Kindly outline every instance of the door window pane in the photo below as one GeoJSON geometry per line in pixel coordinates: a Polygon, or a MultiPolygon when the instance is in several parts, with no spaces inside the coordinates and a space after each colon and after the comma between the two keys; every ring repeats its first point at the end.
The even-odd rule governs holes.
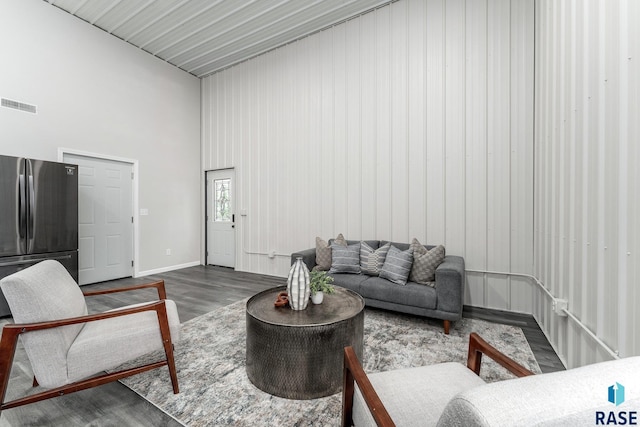
{"type": "Polygon", "coordinates": [[[214,180],[214,221],[231,221],[230,198],[229,188],[230,186],[230,178],[220,179],[214,180]]]}

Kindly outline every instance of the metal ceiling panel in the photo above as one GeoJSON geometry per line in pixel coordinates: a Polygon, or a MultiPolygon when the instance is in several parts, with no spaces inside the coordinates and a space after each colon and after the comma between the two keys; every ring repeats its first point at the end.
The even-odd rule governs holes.
{"type": "Polygon", "coordinates": [[[173,12],[173,10],[187,0],[165,0],[161,1],[154,1],[143,9],[135,16],[118,28],[118,33],[123,39],[128,41],[130,38],[143,31],[163,17],[173,12]]]}
{"type": "Polygon", "coordinates": [[[318,31],[329,26],[396,0],[43,0],[124,40],[198,77],[204,76],[318,31]]]}
{"type": "Polygon", "coordinates": [[[167,34],[194,17],[206,12],[210,8],[212,8],[223,2],[221,1],[203,0],[188,0],[185,2],[181,2],[179,6],[155,22],[143,31],[128,40],[131,43],[148,51],[146,47],[148,44],[167,34]]]}
{"type": "Polygon", "coordinates": [[[209,56],[219,49],[234,41],[245,38],[259,30],[270,23],[275,21],[287,11],[286,4],[274,2],[272,7],[264,10],[257,14],[246,15],[242,21],[236,21],[233,26],[225,27],[223,31],[217,31],[209,37],[204,39],[199,43],[192,43],[192,48],[182,52],[177,52],[179,56],[172,55],[167,57],[172,63],[181,64],[201,57],[205,55],[209,56]]]}
{"type": "Polygon", "coordinates": [[[142,10],[155,0],[135,1],[127,1],[121,1],[95,21],[94,25],[110,33],[112,33],[128,21],[133,18],[142,10]]]}
{"type": "Polygon", "coordinates": [[[108,0],[104,0],[92,1],[90,0],[86,2],[82,1],[80,6],[73,14],[78,17],[92,24],[98,19],[118,4],[121,0],[114,1],[108,0]]]}
{"type": "Polygon", "coordinates": [[[165,58],[170,57],[187,49],[191,49],[195,47],[200,43],[213,35],[224,34],[232,28],[242,21],[244,15],[251,16],[257,14],[263,9],[260,4],[253,2],[238,2],[234,4],[225,1],[223,7],[212,9],[198,15],[179,28],[177,28],[149,45],[146,49],[165,58]]]}

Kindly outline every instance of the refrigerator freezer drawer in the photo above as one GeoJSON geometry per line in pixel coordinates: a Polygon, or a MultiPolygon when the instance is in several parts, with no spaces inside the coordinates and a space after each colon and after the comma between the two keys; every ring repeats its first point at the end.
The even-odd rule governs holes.
{"type": "MultiPolygon", "coordinates": [[[[44,260],[51,259],[58,261],[66,268],[77,283],[78,281],[78,251],[68,251],[66,252],[28,255],[22,256],[0,258],[0,279],[44,260]]],[[[0,291],[0,317],[9,316],[11,313],[3,294],[0,291]]]]}

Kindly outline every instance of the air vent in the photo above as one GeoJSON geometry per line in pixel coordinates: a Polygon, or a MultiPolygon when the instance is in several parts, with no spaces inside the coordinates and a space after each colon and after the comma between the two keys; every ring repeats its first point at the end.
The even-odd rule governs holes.
{"type": "Polygon", "coordinates": [[[1,98],[1,106],[35,114],[37,113],[37,108],[36,106],[12,100],[1,98]]]}

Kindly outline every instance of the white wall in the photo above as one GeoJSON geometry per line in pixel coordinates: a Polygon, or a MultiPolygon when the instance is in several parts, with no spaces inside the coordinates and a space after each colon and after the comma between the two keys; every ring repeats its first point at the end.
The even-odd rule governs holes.
{"type": "MultiPolygon", "coordinates": [[[[430,244],[444,243],[448,253],[464,256],[469,269],[533,273],[533,1],[402,0],[203,79],[203,170],[236,167],[239,209],[246,209],[247,215],[238,219],[237,269],[286,276],[291,252],[312,247],[316,236],[327,238],[343,233],[349,239],[385,239],[408,242],[413,237],[430,244]],[[273,260],[266,255],[272,250],[280,254],[273,260]]],[[[466,304],[527,312],[532,312],[533,285],[525,279],[469,272],[466,304]]]]}
{"type": "Polygon", "coordinates": [[[0,154],[31,157],[56,161],[60,147],[139,161],[139,207],[149,209],[149,216],[139,217],[139,270],[143,273],[199,262],[201,173],[198,169],[200,158],[200,84],[199,80],[68,14],[40,0],[1,0],[0,5],[0,97],[37,105],[39,114],[35,115],[0,107],[0,154]],[[172,256],[164,255],[167,248],[171,248],[172,256]]]}
{"type": "MultiPolygon", "coordinates": [[[[640,355],[639,315],[640,293],[638,286],[640,279],[640,174],[638,170],[640,131],[640,2],[623,0],[562,1],[544,0],[536,3],[536,118],[535,273],[554,295],[568,300],[569,311],[610,348],[623,356],[640,355]]],[[[535,307],[536,317],[567,366],[576,366],[612,358],[577,322],[551,314],[548,298],[539,298],[535,307]]]]}

